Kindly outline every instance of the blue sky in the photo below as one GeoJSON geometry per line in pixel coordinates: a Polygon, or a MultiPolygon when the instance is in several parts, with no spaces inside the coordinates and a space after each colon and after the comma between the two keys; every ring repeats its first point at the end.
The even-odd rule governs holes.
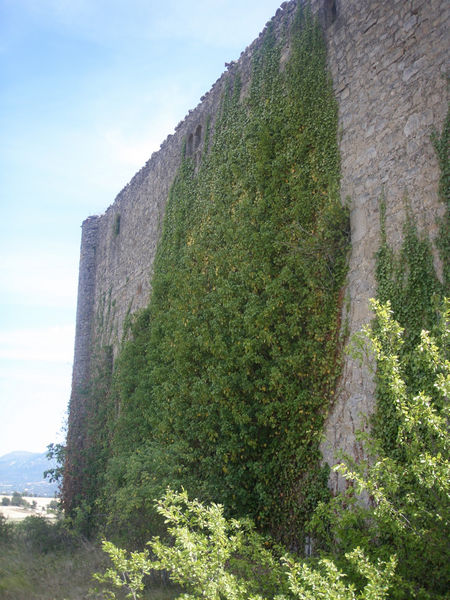
{"type": "Polygon", "coordinates": [[[48,443],[62,440],[71,383],[81,221],[89,215],[101,213],[180,121],[224,70],[224,62],[237,59],[241,51],[257,36],[282,0],[164,0],[0,0],[0,421],[0,456],[14,450],[44,451],[48,443]]]}

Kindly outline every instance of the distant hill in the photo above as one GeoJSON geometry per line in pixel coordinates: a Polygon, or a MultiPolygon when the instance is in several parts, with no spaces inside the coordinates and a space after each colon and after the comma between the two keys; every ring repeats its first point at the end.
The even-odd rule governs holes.
{"type": "Polygon", "coordinates": [[[56,466],[54,461],[49,461],[46,456],[46,453],[36,453],[21,451],[9,453],[0,457],[0,494],[11,493],[15,491],[24,492],[41,496],[54,496],[58,486],[54,483],[50,483],[44,479],[43,472],[56,466]]]}

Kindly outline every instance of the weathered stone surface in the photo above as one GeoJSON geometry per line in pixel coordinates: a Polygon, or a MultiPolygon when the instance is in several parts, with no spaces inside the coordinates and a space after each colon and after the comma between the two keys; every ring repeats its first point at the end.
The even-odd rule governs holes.
{"type": "MultiPolygon", "coordinates": [[[[328,48],[329,65],[339,106],[342,167],[342,199],[350,198],[352,243],[347,290],[349,308],[345,315],[351,334],[369,320],[368,299],[375,295],[374,255],[379,243],[379,199],[384,196],[387,208],[387,233],[394,246],[399,244],[404,216],[403,199],[407,196],[422,228],[436,235],[435,219],[442,211],[437,195],[439,170],[430,139],[432,128],[441,129],[447,108],[448,36],[450,3],[445,0],[312,0],[311,4],[323,24],[328,48]]],[[[111,346],[117,355],[126,315],[146,305],[150,295],[152,267],[169,189],[180,163],[182,143],[185,138],[189,152],[200,154],[208,117],[213,125],[224,87],[239,67],[243,82],[242,95],[247,92],[251,74],[251,59],[254,49],[261,41],[261,36],[251,44],[202,98],[201,102],[163,143],[160,148],[120,193],[103,215],[89,218],[83,225],[72,403],[81,402],[77,390],[88,380],[91,357],[96,347],[111,346]]],[[[348,359],[334,404],[327,419],[322,450],[326,460],[333,464],[336,447],[358,455],[361,451],[353,434],[362,424],[361,415],[372,411],[374,390],[370,374],[348,359]]],[[[279,40],[284,39],[283,18],[292,19],[298,0],[283,3],[273,20],[279,40]]],[[[287,41],[281,62],[288,57],[289,45],[287,41]]],[[[69,415],[69,437],[74,424],[69,415]]],[[[341,485],[333,479],[334,487],[341,485]]]]}
{"type": "MultiPolygon", "coordinates": [[[[443,211],[437,195],[439,171],[430,137],[433,127],[441,129],[448,105],[447,84],[441,73],[448,72],[448,34],[450,4],[444,0],[433,0],[429,2],[349,0],[340,0],[336,20],[326,31],[329,62],[340,110],[342,171],[342,198],[349,197],[351,201],[352,250],[348,280],[349,312],[347,316],[350,333],[357,331],[369,320],[368,299],[375,295],[374,256],[379,244],[379,199],[384,196],[387,209],[387,230],[390,241],[397,247],[400,243],[404,213],[404,197],[408,199],[421,227],[434,237],[436,233],[435,219],[443,211]]],[[[372,411],[374,390],[371,375],[348,358],[345,365],[340,388],[326,424],[322,450],[326,460],[333,465],[335,450],[339,448],[358,456],[359,449],[354,437],[354,431],[363,426],[362,415],[372,411]]],[[[338,478],[333,478],[333,487],[339,487],[338,478]]]]}

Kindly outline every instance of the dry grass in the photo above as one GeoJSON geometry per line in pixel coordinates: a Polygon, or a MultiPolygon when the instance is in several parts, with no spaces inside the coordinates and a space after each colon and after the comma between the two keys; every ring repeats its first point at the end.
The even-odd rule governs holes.
{"type": "MultiPolygon", "coordinates": [[[[101,600],[105,597],[100,590],[94,591],[101,585],[93,581],[92,572],[102,572],[108,565],[108,559],[102,551],[91,543],[84,543],[77,548],[63,551],[54,551],[46,553],[36,553],[20,541],[13,541],[8,544],[0,543],[0,600],[101,600]]],[[[156,584],[146,592],[145,598],[151,598],[155,600],[173,600],[177,594],[174,590],[170,590],[164,586],[156,584]]],[[[117,599],[125,599],[125,594],[117,593],[117,599]]]]}

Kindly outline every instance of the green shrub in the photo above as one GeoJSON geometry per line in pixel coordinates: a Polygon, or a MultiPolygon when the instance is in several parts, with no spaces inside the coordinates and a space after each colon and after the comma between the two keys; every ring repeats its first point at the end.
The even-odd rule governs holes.
{"type": "Polygon", "coordinates": [[[61,505],[59,501],[57,500],[52,500],[48,505],[46,509],[47,512],[49,513],[53,513],[61,511],[61,505]]]}
{"type": "MultiPolygon", "coordinates": [[[[266,599],[287,600],[384,600],[390,587],[396,563],[395,558],[391,558],[386,565],[380,562],[376,566],[370,562],[359,547],[346,556],[365,581],[359,594],[354,584],[344,582],[345,574],[339,571],[331,560],[320,560],[315,567],[300,563],[288,554],[280,555],[280,549],[272,542],[257,533],[252,522],[225,518],[222,506],[214,504],[207,506],[195,500],[189,500],[186,492],[177,493],[169,490],[158,504],[158,512],[163,515],[173,542],[168,544],[155,537],[149,544],[154,559],[150,558],[149,551],[127,553],[110,542],[103,542],[104,551],[110,556],[112,566],[102,574],[93,575],[99,581],[129,592],[127,598],[139,599],[144,588],[144,576],[155,570],[167,571],[171,580],[181,585],[185,591],[178,600],[262,600],[266,599]]],[[[111,591],[111,599],[116,595],[111,591]]]]}
{"type": "Polygon", "coordinates": [[[12,535],[13,525],[7,521],[3,514],[0,513],[0,543],[7,542],[11,539],[12,535]]]}
{"type": "Polygon", "coordinates": [[[337,468],[351,485],[345,494],[341,494],[327,504],[320,504],[312,521],[312,528],[319,546],[331,552],[342,568],[346,568],[342,559],[345,552],[358,544],[373,561],[378,558],[385,560],[395,552],[399,564],[391,598],[406,600],[410,598],[430,599],[445,598],[450,584],[448,567],[450,560],[448,541],[450,534],[450,475],[448,421],[449,417],[450,365],[448,357],[449,323],[448,303],[433,336],[423,330],[418,345],[401,361],[404,331],[392,317],[390,305],[373,302],[372,307],[376,315],[374,326],[365,328],[364,335],[357,338],[353,350],[354,357],[362,358],[370,349],[376,360],[378,381],[382,382],[385,398],[389,400],[396,426],[395,454],[384,443],[384,437],[378,438],[376,429],[372,437],[363,436],[368,456],[367,460],[357,462],[347,457],[337,468]],[[412,361],[421,368],[423,389],[417,390],[414,384],[407,385],[405,375],[412,361]]]}
{"type": "Polygon", "coordinates": [[[13,506],[20,506],[27,507],[30,505],[29,504],[22,495],[22,494],[16,491],[14,491],[12,496],[10,500],[10,505],[13,506]]]}
{"type": "Polygon", "coordinates": [[[42,516],[30,516],[15,524],[14,529],[15,536],[25,547],[34,552],[43,554],[60,550],[66,550],[74,547],[81,541],[76,534],[68,529],[64,522],[60,521],[55,523],[42,516]]]}
{"type": "Polygon", "coordinates": [[[449,587],[450,487],[449,434],[450,362],[448,358],[449,316],[447,304],[434,336],[423,330],[413,355],[423,370],[425,387],[433,380],[433,397],[423,390],[411,392],[405,382],[403,371],[406,367],[399,359],[403,330],[393,318],[390,305],[373,301],[372,306],[376,316],[375,323],[354,339],[352,353],[359,360],[368,355],[377,360],[378,375],[390,397],[398,424],[397,442],[400,452],[393,458],[376,437],[364,436],[368,459],[358,462],[348,457],[336,468],[351,485],[347,491],[326,503],[320,503],[310,525],[316,547],[322,551],[321,558],[303,562],[281,551],[273,542],[257,533],[251,522],[225,518],[223,506],[188,500],[186,492],[176,493],[169,490],[156,507],[167,525],[171,539],[165,542],[155,537],[149,544],[153,556],[147,551],[129,556],[108,542],[104,547],[116,563],[101,579],[121,586],[134,581],[136,597],[144,574],[153,569],[166,569],[171,578],[188,591],[179,599],[244,600],[271,598],[278,600],[380,600],[388,597],[393,600],[445,600],[449,587]],[[117,556],[124,574],[119,581],[117,556]]]}

